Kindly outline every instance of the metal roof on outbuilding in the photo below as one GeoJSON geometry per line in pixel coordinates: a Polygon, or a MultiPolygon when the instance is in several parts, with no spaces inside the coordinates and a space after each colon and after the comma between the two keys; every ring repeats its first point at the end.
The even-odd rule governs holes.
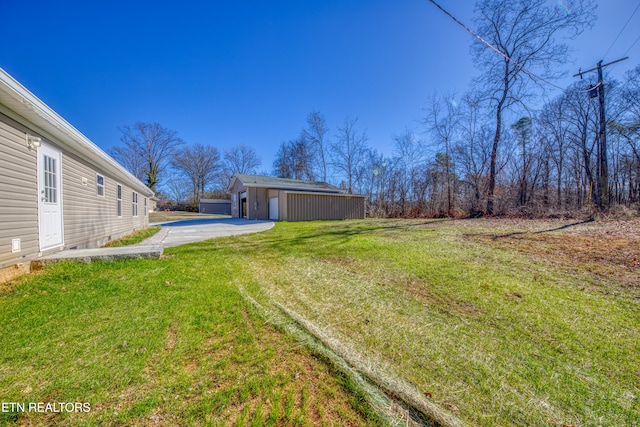
{"type": "Polygon", "coordinates": [[[293,191],[299,191],[318,192],[338,194],[344,193],[343,190],[324,182],[316,182],[292,179],[255,175],[235,174],[229,186],[229,190],[233,187],[238,179],[245,187],[251,187],[277,189],[293,191]]]}
{"type": "Polygon", "coordinates": [[[201,203],[213,203],[226,204],[230,204],[231,202],[231,200],[227,199],[216,199],[200,198],[199,201],[201,203]]]}

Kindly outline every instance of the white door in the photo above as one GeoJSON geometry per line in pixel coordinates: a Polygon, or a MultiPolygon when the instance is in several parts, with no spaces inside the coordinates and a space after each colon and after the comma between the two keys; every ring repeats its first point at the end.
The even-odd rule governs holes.
{"type": "Polygon", "coordinates": [[[40,249],[43,250],[61,246],[63,243],[62,202],[61,181],[61,152],[55,148],[42,142],[38,150],[38,195],[39,199],[38,208],[40,249]]]}
{"type": "Polygon", "coordinates": [[[272,220],[277,220],[279,219],[278,210],[278,197],[274,197],[269,199],[269,219],[272,220]]]}

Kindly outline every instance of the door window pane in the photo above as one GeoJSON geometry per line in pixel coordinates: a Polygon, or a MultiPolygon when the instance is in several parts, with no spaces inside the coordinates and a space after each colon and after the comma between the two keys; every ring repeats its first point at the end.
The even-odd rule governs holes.
{"type": "Polygon", "coordinates": [[[48,156],[44,155],[44,191],[45,203],[57,203],[58,194],[57,183],[57,165],[56,159],[48,156]]]}

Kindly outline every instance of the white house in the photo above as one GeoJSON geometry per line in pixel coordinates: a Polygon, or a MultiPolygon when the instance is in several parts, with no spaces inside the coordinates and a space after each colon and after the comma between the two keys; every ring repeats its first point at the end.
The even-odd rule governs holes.
{"type": "Polygon", "coordinates": [[[66,249],[96,247],[148,225],[148,213],[153,192],[118,163],[8,74],[0,68],[0,281],[29,270],[29,262],[49,253],[66,249]]]}

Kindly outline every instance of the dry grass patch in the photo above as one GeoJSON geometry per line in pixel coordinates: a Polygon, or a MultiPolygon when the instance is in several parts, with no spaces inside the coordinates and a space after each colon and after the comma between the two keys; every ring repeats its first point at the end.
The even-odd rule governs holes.
{"type": "MultiPolygon", "coordinates": [[[[630,292],[606,294],[585,289],[585,284],[601,282],[609,289],[621,288],[617,277],[596,274],[571,260],[552,263],[535,255],[545,240],[536,240],[539,235],[558,233],[558,239],[544,243],[553,246],[565,241],[560,234],[579,229],[565,221],[505,221],[491,219],[471,221],[398,220],[279,224],[271,233],[252,237],[250,246],[239,240],[230,244],[243,260],[254,283],[248,290],[262,303],[276,302],[300,314],[332,338],[361,354],[374,365],[414,383],[421,392],[473,425],[581,426],[588,425],[631,425],[640,416],[639,391],[635,378],[640,371],[639,304],[630,292]],[[530,246],[516,238],[534,236],[530,246]],[[509,247],[502,241],[514,241],[522,246],[509,247]]],[[[567,248],[552,248],[560,254],[571,247],[570,239],[567,248]]],[[[592,224],[581,224],[587,234],[592,224]]]]}
{"type": "MultiPolygon", "coordinates": [[[[538,261],[571,271],[585,272],[591,275],[590,279],[596,283],[602,292],[624,294],[640,299],[640,220],[623,220],[625,221],[577,222],[559,222],[531,221],[527,224],[515,223],[513,227],[515,231],[504,234],[485,233],[472,235],[491,245],[503,249],[515,250],[532,257],[538,261]]],[[[489,227],[498,220],[489,220],[482,228],[489,227]]]]}

